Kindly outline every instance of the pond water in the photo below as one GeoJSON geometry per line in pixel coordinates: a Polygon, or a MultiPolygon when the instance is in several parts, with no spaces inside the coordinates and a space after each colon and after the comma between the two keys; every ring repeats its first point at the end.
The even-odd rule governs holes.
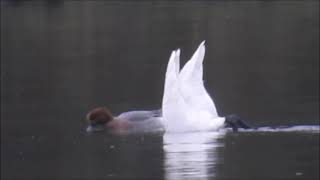
{"type": "Polygon", "coordinates": [[[237,114],[256,126],[291,125],[319,125],[319,1],[254,1],[228,2],[216,1],[184,2],[146,1],[139,3],[127,1],[30,1],[12,0],[1,2],[1,179],[61,179],[76,178],[91,179],[95,178],[152,179],[248,179],[252,178],[265,179],[277,178],[288,179],[319,179],[319,131],[244,131],[236,133],[229,131],[168,134],[158,133],[138,133],[126,135],[116,135],[105,132],[89,134],[85,132],[86,125],[85,118],[87,111],[97,106],[107,105],[115,115],[128,110],[156,109],[161,106],[165,70],[172,49],[181,48],[182,65],[189,58],[202,40],[206,40],[206,54],[204,62],[204,74],[205,86],[215,102],[219,115],[237,114]]]}

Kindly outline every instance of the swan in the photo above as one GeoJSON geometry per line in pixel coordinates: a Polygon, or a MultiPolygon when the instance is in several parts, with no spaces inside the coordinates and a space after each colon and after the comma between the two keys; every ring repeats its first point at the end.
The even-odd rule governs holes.
{"type": "Polygon", "coordinates": [[[162,106],[163,123],[167,132],[203,131],[204,130],[217,130],[225,126],[226,117],[220,117],[217,112],[214,102],[206,90],[203,83],[203,62],[205,51],[205,40],[199,46],[191,58],[180,71],[180,50],[173,50],[169,59],[165,76],[165,81],[162,106]]]}

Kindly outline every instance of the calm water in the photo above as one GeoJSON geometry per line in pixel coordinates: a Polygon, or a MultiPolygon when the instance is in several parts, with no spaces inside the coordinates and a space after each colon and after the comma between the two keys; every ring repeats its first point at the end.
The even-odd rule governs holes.
{"type": "Polygon", "coordinates": [[[143,3],[103,1],[43,1],[39,2],[11,0],[1,3],[1,179],[31,179],[102,178],[183,179],[187,178],[218,179],[248,179],[252,178],[267,179],[319,179],[319,132],[214,132],[175,134],[150,133],[119,136],[106,133],[88,134],[84,132],[85,126],[84,116],[90,108],[102,105],[110,107],[115,114],[130,110],[159,108],[161,104],[165,69],[171,50],[180,47],[182,51],[182,63],[188,59],[201,41],[206,40],[207,48],[204,65],[205,85],[215,102],[220,116],[232,113],[238,114],[257,126],[276,125],[319,124],[319,1],[278,1],[182,2],[147,1],[143,3]]]}

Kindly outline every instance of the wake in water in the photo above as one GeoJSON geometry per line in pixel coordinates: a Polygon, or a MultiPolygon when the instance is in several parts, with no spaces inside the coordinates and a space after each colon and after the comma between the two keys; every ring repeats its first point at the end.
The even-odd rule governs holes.
{"type": "MultiPolygon", "coordinates": [[[[320,126],[318,125],[296,125],[292,126],[267,126],[252,128],[247,129],[241,128],[238,129],[238,132],[294,132],[313,133],[320,133],[320,126]]],[[[232,128],[228,128],[224,129],[222,129],[219,131],[226,132],[233,131],[232,128]]]]}
{"type": "Polygon", "coordinates": [[[250,125],[245,121],[238,116],[236,115],[227,115],[225,121],[225,127],[227,128],[231,128],[233,132],[241,131],[248,132],[296,132],[294,131],[312,132],[319,133],[320,131],[320,126],[318,125],[297,125],[277,126],[273,126],[255,127],[250,125]]]}
{"type": "Polygon", "coordinates": [[[246,132],[305,132],[316,133],[320,133],[320,126],[318,125],[296,125],[294,126],[278,126],[274,127],[268,126],[251,129],[239,129],[239,131],[246,132]]]}

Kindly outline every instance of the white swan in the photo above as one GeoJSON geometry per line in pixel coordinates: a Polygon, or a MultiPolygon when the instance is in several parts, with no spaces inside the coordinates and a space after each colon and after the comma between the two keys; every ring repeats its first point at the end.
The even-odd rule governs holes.
{"type": "Polygon", "coordinates": [[[218,116],[214,103],[204,87],[203,80],[203,60],[205,52],[204,40],[198,48],[190,60],[185,65],[181,71],[179,71],[180,57],[180,50],[173,51],[170,57],[167,68],[165,80],[164,92],[162,104],[163,121],[167,132],[181,132],[192,131],[217,130],[224,126],[225,118],[218,116]]]}

